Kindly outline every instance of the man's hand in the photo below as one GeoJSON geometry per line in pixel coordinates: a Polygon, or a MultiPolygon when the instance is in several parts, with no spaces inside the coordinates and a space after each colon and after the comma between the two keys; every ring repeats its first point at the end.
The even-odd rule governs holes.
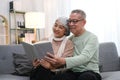
{"type": "Polygon", "coordinates": [[[55,55],[49,53],[48,52],[46,57],[45,55],[45,60],[47,61],[53,66],[57,68],[62,66],[66,64],[66,62],[64,58],[55,56],[55,55]]]}

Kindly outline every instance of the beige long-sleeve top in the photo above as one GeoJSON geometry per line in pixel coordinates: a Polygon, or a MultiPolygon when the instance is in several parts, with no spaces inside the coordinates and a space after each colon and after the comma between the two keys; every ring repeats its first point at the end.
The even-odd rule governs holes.
{"type": "MultiPolygon", "coordinates": [[[[67,42],[65,46],[64,52],[63,52],[61,57],[68,57],[73,55],[73,45],[72,41],[68,40],[67,41],[67,42]]],[[[54,54],[58,54],[57,53],[62,42],[63,41],[57,41],[53,40],[52,42],[52,46],[53,48],[54,54]]]]}

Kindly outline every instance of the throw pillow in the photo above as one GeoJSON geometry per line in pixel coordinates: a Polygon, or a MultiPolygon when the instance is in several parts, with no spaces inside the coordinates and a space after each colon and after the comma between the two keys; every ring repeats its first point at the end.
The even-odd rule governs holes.
{"type": "Polygon", "coordinates": [[[103,65],[101,63],[99,66],[99,71],[102,72],[103,70],[103,65]]]}
{"type": "Polygon", "coordinates": [[[27,55],[23,54],[21,54],[13,53],[13,60],[15,68],[15,70],[16,72],[12,74],[14,74],[24,76],[29,76],[32,69],[32,63],[27,57],[27,55]]]}

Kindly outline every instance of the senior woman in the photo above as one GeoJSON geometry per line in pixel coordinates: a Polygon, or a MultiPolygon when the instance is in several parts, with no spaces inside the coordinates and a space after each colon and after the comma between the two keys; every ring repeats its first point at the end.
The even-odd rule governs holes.
{"type": "MultiPolygon", "coordinates": [[[[50,41],[52,42],[53,52],[54,50],[54,55],[60,57],[67,57],[72,56],[73,52],[73,44],[68,38],[67,40],[67,36],[69,36],[70,32],[69,28],[67,24],[67,18],[65,17],[60,17],[57,19],[56,20],[53,27],[53,35],[54,36],[50,37],[50,41]]],[[[41,60],[37,60],[33,61],[33,66],[35,67],[32,71],[30,76],[30,80],[51,80],[54,75],[56,75],[56,71],[57,73],[62,72],[60,71],[64,69],[60,69],[61,67],[63,68],[63,66],[60,67],[60,68],[57,68],[57,65],[55,66],[52,65],[43,59],[41,60]]]]}

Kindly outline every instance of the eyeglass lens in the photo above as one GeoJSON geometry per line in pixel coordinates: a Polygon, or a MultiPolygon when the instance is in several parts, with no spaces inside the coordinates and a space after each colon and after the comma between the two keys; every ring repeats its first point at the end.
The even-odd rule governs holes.
{"type": "Polygon", "coordinates": [[[76,23],[83,20],[84,19],[77,20],[73,19],[75,20],[68,20],[68,23],[72,23],[71,22],[75,24],[76,23]]]}

